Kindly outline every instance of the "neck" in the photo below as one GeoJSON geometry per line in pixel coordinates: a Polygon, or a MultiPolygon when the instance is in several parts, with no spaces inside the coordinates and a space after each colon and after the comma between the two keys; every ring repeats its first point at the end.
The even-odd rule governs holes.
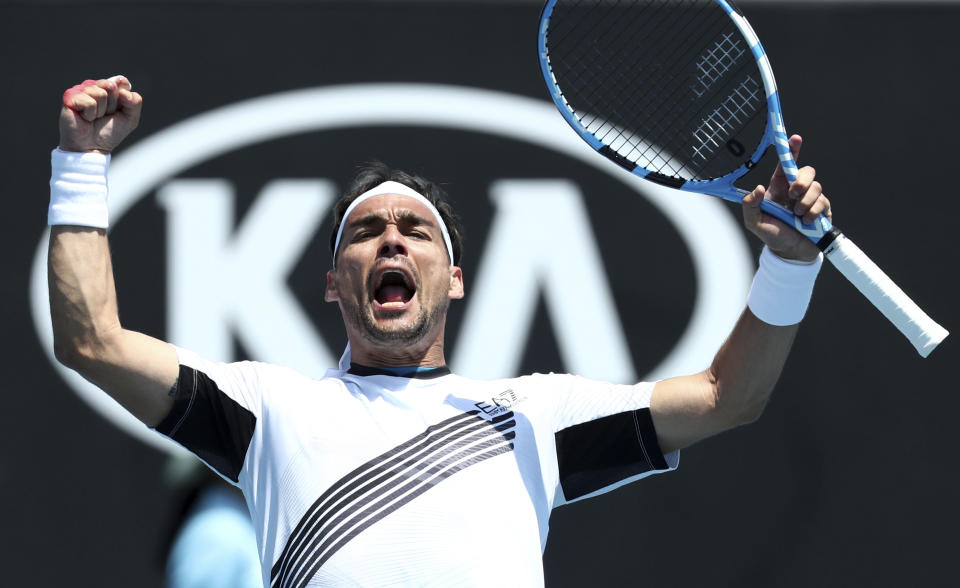
{"type": "Polygon", "coordinates": [[[413,345],[380,346],[372,345],[358,337],[350,339],[351,349],[351,362],[372,367],[440,367],[446,365],[443,336],[442,336],[425,346],[413,345]]]}

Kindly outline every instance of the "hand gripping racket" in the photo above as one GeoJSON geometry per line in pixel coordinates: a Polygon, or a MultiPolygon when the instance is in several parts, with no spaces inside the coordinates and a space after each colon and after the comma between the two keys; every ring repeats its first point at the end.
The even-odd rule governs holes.
{"type": "MultiPolygon", "coordinates": [[[[795,181],[798,171],[789,147],[772,70],[764,50],[749,23],[727,0],[548,0],[542,12],[538,38],[541,70],[554,102],[567,121],[590,146],[635,175],[672,188],[711,195],[739,203],[747,192],[733,185],[757,163],[769,146],[774,145],[789,183],[795,181]]],[[[851,241],[822,216],[807,225],[791,211],[767,199],[761,209],[793,227],[819,246],[826,256],[909,340],[925,358],[949,333],[930,318],[851,241]]]]}

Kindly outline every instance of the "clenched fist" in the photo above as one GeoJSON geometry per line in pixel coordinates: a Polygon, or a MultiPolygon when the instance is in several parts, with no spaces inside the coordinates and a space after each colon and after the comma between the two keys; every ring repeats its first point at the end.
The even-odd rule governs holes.
{"type": "Polygon", "coordinates": [[[76,152],[93,151],[108,153],[118,146],[129,133],[135,129],[139,122],[142,105],[142,97],[132,90],[131,84],[126,77],[119,75],[107,79],[87,80],[65,91],[63,97],[63,107],[60,114],[60,150],[76,152]]]}

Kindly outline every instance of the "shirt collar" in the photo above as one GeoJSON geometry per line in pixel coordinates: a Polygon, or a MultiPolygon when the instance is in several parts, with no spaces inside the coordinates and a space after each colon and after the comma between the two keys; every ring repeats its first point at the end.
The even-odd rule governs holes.
{"type": "Polygon", "coordinates": [[[366,366],[351,362],[348,373],[359,376],[372,376],[379,375],[383,376],[402,377],[417,379],[431,379],[447,375],[451,373],[450,369],[446,366],[433,367],[417,366],[388,367],[382,366],[376,367],[366,366]]]}

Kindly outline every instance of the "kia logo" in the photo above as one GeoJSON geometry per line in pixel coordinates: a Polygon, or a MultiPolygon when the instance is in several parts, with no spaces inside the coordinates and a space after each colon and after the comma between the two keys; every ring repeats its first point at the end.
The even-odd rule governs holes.
{"type": "MultiPolygon", "coordinates": [[[[536,303],[543,298],[565,368],[575,374],[614,382],[652,380],[704,369],[742,311],[754,264],[738,222],[718,200],[675,191],[638,179],[597,154],[578,138],[549,102],[487,90],[444,85],[371,83],[297,90],[244,101],[190,118],[123,149],[112,161],[110,173],[111,227],[115,227],[134,204],[153,193],[166,215],[166,339],[215,360],[232,361],[234,335],[256,359],[285,365],[316,377],[335,365],[340,351],[325,340],[287,285],[288,275],[322,225],[340,189],[327,178],[276,178],[261,187],[251,208],[234,230],[233,186],[226,178],[189,178],[177,176],[205,161],[271,140],[305,133],[393,127],[424,127],[499,137],[551,152],[594,170],[645,199],[673,224],[693,264],[697,288],[688,324],[660,364],[648,373],[636,373],[593,226],[583,188],[560,168],[544,178],[492,178],[486,192],[493,214],[475,272],[467,276],[468,292],[456,342],[449,356],[452,370],[465,376],[487,379],[516,376],[536,303]]],[[[38,336],[53,366],[79,396],[107,419],[140,440],[163,450],[174,449],[173,443],[147,429],[102,392],[54,359],[46,278],[47,230],[38,245],[31,276],[31,307],[38,336]]],[[[121,310],[136,306],[136,300],[123,299],[121,310]]],[[[327,260],[320,260],[316,271],[322,276],[327,260]]],[[[635,271],[642,272],[642,256],[635,271]]]]}

